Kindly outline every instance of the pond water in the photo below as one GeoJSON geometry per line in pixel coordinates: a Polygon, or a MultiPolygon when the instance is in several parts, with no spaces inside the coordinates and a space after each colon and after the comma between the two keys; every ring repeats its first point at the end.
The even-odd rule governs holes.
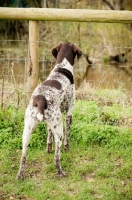
{"type": "MultiPolygon", "coordinates": [[[[89,66],[88,66],[81,63],[79,65],[75,65],[74,68],[74,72],[76,88],[80,87],[83,81],[86,80],[90,85],[94,86],[98,86],[104,88],[117,89],[122,87],[132,92],[132,66],[130,63],[122,64],[111,64],[113,65],[107,64],[103,64],[101,63],[89,66]]],[[[27,74],[27,60],[25,59],[16,59],[14,63],[13,70],[15,79],[18,84],[26,84],[27,74]]],[[[3,79],[3,75],[6,81],[13,83],[12,70],[11,72],[13,59],[2,59],[1,57],[0,62],[0,79],[3,79]]],[[[54,66],[54,61],[42,60],[39,63],[39,77],[40,81],[41,81],[45,80],[50,72],[54,66]]]]}
{"type": "Polygon", "coordinates": [[[117,89],[122,87],[127,90],[132,91],[132,67],[130,67],[130,64],[111,64],[113,65],[105,64],[96,64],[92,66],[87,66],[85,70],[83,70],[82,75],[79,80],[79,76],[75,73],[77,78],[76,79],[76,85],[79,86],[81,85],[83,79],[84,79],[92,86],[105,88],[112,89],[117,89]],[[81,78],[82,77],[84,78],[81,78]]]}

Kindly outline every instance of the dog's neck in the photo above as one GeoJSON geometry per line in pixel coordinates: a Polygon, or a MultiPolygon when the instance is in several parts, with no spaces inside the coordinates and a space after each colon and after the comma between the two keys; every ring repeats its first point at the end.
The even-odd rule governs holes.
{"type": "Polygon", "coordinates": [[[73,67],[66,58],[64,58],[61,63],[57,64],[56,67],[57,69],[59,67],[64,68],[68,70],[73,74],[73,67]]]}

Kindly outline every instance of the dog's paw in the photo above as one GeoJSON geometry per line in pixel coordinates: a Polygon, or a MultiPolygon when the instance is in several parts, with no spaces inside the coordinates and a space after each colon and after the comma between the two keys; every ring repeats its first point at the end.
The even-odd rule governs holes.
{"type": "Polygon", "coordinates": [[[61,178],[66,177],[66,173],[64,171],[60,170],[59,169],[58,173],[60,177],[61,178]]]}
{"type": "Polygon", "coordinates": [[[70,149],[69,144],[65,145],[64,144],[64,149],[65,151],[69,151],[70,149]]]}
{"type": "Polygon", "coordinates": [[[24,174],[22,173],[18,173],[16,177],[17,180],[23,180],[24,178],[24,174]]]}

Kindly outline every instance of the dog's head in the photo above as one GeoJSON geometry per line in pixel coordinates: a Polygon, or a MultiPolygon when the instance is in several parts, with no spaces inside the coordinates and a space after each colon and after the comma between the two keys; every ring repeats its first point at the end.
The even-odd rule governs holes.
{"type": "Polygon", "coordinates": [[[67,42],[66,43],[62,43],[53,48],[51,52],[52,52],[52,54],[56,59],[56,63],[61,63],[64,58],[65,58],[69,61],[72,66],[74,65],[74,60],[77,55],[78,60],[81,57],[82,53],[82,51],[74,44],[67,42]]]}

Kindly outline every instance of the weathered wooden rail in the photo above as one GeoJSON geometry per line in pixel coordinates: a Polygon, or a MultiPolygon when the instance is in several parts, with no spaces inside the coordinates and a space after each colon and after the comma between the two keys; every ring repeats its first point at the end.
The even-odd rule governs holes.
{"type": "Polygon", "coordinates": [[[28,99],[29,99],[32,92],[36,86],[38,82],[38,70],[39,72],[38,63],[38,51],[39,29],[39,25],[37,21],[57,21],[84,22],[88,22],[109,23],[132,23],[132,11],[100,10],[77,9],[63,9],[41,8],[16,8],[0,7],[0,20],[4,19],[11,20],[29,20],[29,53],[28,57],[29,62],[28,69],[27,75],[28,73],[27,84],[27,95],[28,99]]]}
{"type": "Polygon", "coordinates": [[[25,20],[35,20],[56,21],[69,21],[88,22],[94,22],[117,23],[131,23],[132,21],[132,11],[128,11],[106,10],[98,10],[78,9],[63,9],[43,8],[16,8],[0,7],[0,19],[25,20]]]}

